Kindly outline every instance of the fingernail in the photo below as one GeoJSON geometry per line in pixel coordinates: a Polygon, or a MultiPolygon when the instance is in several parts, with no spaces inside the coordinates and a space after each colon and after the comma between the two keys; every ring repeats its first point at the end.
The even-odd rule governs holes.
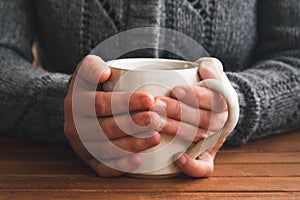
{"type": "Polygon", "coordinates": [[[176,161],[177,164],[181,166],[185,165],[187,163],[187,159],[184,154],[183,152],[182,154],[180,154],[176,161]]]}
{"type": "Polygon", "coordinates": [[[185,90],[179,87],[176,87],[173,91],[173,92],[175,95],[177,99],[183,99],[184,98],[186,94],[185,90]]]}

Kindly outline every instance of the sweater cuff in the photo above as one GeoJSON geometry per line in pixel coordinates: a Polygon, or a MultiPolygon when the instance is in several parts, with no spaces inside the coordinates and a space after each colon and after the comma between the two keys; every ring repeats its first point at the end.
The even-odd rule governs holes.
{"type": "Polygon", "coordinates": [[[34,105],[31,109],[27,114],[20,125],[19,129],[26,133],[26,137],[30,137],[36,140],[41,141],[45,141],[57,144],[61,144],[65,145],[69,143],[64,134],[64,98],[68,87],[68,83],[70,76],[65,74],[55,73],[49,74],[48,73],[40,79],[39,84],[43,86],[43,89],[38,92],[34,105]],[[36,123],[31,122],[33,119],[38,120],[36,123]]]}
{"type": "Polygon", "coordinates": [[[252,85],[250,81],[244,77],[242,73],[238,73],[228,72],[227,75],[233,87],[236,91],[238,95],[240,110],[240,114],[238,123],[233,132],[229,135],[225,144],[230,145],[240,145],[248,142],[252,134],[256,131],[260,118],[260,106],[259,99],[256,93],[251,85],[252,85]]]}

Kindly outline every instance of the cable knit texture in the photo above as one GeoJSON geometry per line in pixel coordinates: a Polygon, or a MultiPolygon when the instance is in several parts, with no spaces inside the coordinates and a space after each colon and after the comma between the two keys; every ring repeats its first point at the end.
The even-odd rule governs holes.
{"type": "MultiPolygon", "coordinates": [[[[69,77],[74,71],[78,62],[96,45],[107,38],[119,32],[133,28],[150,26],[170,28],[186,34],[204,46],[212,56],[219,58],[223,63],[227,74],[238,94],[241,108],[240,118],[236,128],[227,140],[227,144],[238,145],[265,137],[299,129],[300,125],[300,7],[298,0],[246,0],[242,1],[230,0],[121,0],[45,0],[41,1],[27,0],[0,0],[0,112],[1,116],[0,131],[5,134],[11,134],[59,143],[67,143],[63,131],[63,100],[67,89],[69,77]],[[34,40],[37,40],[39,57],[42,68],[34,68],[31,64],[32,60],[31,47],[34,40]]],[[[147,49],[131,53],[124,56],[145,57],[177,57],[158,49],[147,49]]],[[[154,37],[153,44],[161,42],[154,37]]]]}

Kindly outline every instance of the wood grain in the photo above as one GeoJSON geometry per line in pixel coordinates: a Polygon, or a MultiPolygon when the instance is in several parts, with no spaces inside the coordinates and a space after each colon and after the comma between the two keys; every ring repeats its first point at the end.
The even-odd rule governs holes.
{"type": "Polygon", "coordinates": [[[300,177],[218,177],[214,177],[202,179],[195,179],[184,177],[186,176],[173,178],[156,180],[152,179],[137,179],[124,177],[112,178],[101,178],[94,176],[67,176],[0,176],[0,191],[13,191],[17,190],[28,191],[42,191],[46,190],[57,191],[78,191],[127,192],[133,191],[138,192],[199,192],[197,191],[207,192],[211,191],[220,192],[232,191],[257,192],[261,191],[268,192],[284,192],[288,191],[293,192],[299,192],[300,177]]]}
{"type": "MultiPolygon", "coordinates": [[[[91,169],[82,162],[67,162],[69,163],[61,162],[5,162],[0,162],[0,175],[6,174],[7,175],[76,175],[89,176],[93,173],[91,169]]],[[[300,163],[278,163],[272,164],[268,163],[266,164],[217,164],[213,176],[216,177],[293,177],[297,176],[300,177],[300,163]]]]}
{"type": "Polygon", "coordinates": [[[290,134],[282,135],[248,144],[237,148],[229,147],[222,149],[216,158],[215,171],[213,177],[200,179],[190,178],[184,175],[178,177],[165,179],[137,179],[124,176],[115,178],[100,178],[78,158],[71,148],[34,142],[24,139],[0,135],[0,199],[107,199],[195,199],[266,199],[270,200],[287,199],[300,199],[300,131],[290,134]]]}
{"type": "Polygon", "coordinates": [[[125,199],[128,200],[132,199],[137,200],[141,199],[146,200],[160,200],[164,199],[181,200],[185,199],[192,200],[203,200],[220,199],[243,200],[259,200],[257,199],[266,200],[299,200],[300,192],[284,192],[272,193],[263,192],[259,193],[237,192],[228,192],[220,193],[206,192],[184,193],[164,193],[160,192],[150,193],[145,193],[129,192],[123,193],[115,192],[111,193],[107,192],[104,193],[100,192],[54,192],[50,194],[45,198],[45,193],[48,191],[30,192],[25,192],[0,192],[0,196],[4,199],[9,200],[16,200],[16,197],[22,196],[22,200],[32,200],[33,198],[37,199],[41,199],[58,200],[56,199],[67,200],[71,199],[74,200],[80,199],[93,200],[101,200],[106,199],[121,200],[125,199]]]}

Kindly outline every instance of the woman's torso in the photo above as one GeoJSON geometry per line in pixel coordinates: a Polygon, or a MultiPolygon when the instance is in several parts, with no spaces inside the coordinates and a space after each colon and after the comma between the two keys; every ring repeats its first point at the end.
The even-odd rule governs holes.
{"type": "Polygon", "coordinates": [[[256,0],[246,0],[242,1],[230,0],[121,0],[45,0],[36,2],[39,56],[42,64],[47,70],[69,73],[73,72],[78,62],[92,49],[99,43],[109,37],[119,32],[130,29],[139,27],[154,26],[167,28],[175,30],[185,34],[191,37],[204,47],[211,55],[220,59],[223,63],[226,70],[231,71],[241,70],[249,65],[253,51],[255,47],[257,38],[257,5],[256,0]]]}

